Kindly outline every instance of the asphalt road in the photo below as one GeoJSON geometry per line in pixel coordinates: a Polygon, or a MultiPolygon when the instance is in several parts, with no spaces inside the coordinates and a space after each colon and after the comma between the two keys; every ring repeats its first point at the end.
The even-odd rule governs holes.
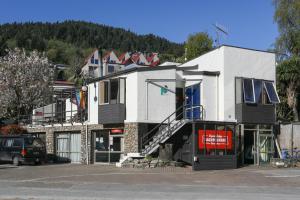
{"type": "Polygon", "coordinates": [[[0,199],[90,199],[173,199],[228,199],[232,200],[239,199],[282,199],[286,200],[293,199],[300,199],[300,169],[280,169],[266,168],[248,167],[232,170],[206,171],[193,172],[188,168],[127,169],[120,168],[116,168],[112,166],[92,165],[88,166],[80,165],[53,165],[12,167],[9,165],[0,165],[0,199]]]}

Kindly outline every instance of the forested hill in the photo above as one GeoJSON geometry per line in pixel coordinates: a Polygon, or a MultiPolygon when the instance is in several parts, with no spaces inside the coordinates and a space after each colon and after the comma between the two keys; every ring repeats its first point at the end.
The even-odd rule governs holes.
{"type": "Polygon", "coordinates": [[[46,51],[49,58],[56,62],[71,64],[75,54],[79,55],[82,57],[92,48],[101,48],[107,50],[114,49],[121,52],[125,51],[158,52],[162,54],[170,54],[176,57],[182,56],[184,50],[183,45],[168,41],[167,39],[156,36],[152,34],[144,35],[139,35],[124,29],[80,21],[64,21],[66,22],[48,23],[35,22],[4,24],[0,25],[0,48],[4,48],[4,46],[12,48],[15,47],[21,47],[30,50],[46,51]]]}

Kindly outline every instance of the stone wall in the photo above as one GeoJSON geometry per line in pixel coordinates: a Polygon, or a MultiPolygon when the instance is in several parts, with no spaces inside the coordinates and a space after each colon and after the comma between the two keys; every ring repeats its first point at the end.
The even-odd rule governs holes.
{"type": "Polygon", "coordinates": [[[148,132],[148,123],[125,123],[124,126],[124,141],[125,145],[124,149],[124,153],[136,153],[140,152],[141,146],[141,137],[148,132]]]}
{"type": "Polygon", "coordinates": [[[124,153],[135,153],[139,152],[139,146],[138,127],[138,123],[125,123],[124,126],[124,153]]]}
{"type": "Polygon", "coordinates": [[[79,125],[61,126],[63,125],[58,126],[54,126],[42,127],[43,126],[36,127],[26,127],[27,131],[30,133],[45,133],[46,135],[46,149],[48,154],[54,154],[55,152],[55,133],[64,132],[80,132],[81,136],[81,163],[83,164],[87,164],[87,157],[89,157],[89,163],[93,160],[91,146],[92,140],[91,131],[94,130],[99,130],[103,129],[103,125],[97,124],[94,125],[79,125]],[[87,141],[86,138],[86,131],[87,133],[87,141]],[[86,146],[87,143],[87,148],[86,146]]]}

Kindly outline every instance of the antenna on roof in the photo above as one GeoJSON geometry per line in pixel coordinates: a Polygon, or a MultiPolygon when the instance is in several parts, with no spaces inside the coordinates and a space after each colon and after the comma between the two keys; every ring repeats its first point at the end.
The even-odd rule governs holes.
{"type": "Polygon", "coordinates": [[[221,34],[225,34],[224,35],[228,36],[228,32],[227,28],[226,28],[223,26],[217,23],[213,24],[214,28],[215,27],[217,38],[215,41],[217,45],[218,48],[220,45],[220,38],[221,34]]]}

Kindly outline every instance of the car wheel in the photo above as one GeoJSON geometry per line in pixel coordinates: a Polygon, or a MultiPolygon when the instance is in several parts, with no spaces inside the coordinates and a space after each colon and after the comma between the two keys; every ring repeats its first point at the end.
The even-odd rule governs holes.
{"type": "Polygon", "coordinates": [[[20,164],[20,160],[18,156],[15,156],[13,159],[13,165],[15,166],[19,166],[20,164]]]}

